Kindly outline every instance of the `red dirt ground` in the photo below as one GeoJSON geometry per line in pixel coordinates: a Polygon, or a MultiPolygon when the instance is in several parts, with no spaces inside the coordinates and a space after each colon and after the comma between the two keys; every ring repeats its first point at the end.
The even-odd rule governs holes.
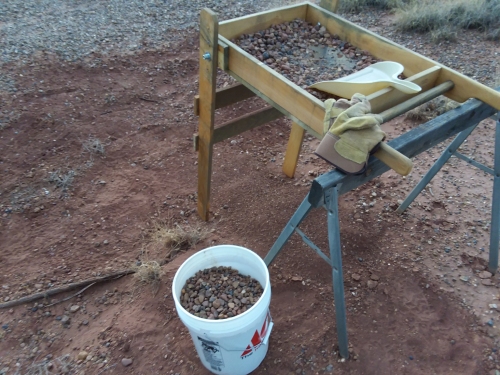
{"type": "MultiPolygon", "coordinates": [[[[156,290],[150,285],[140,285],[131,275],[95,285],[70,300],[48,307],[71,292],[0,311],[0,369],[8,373],[36,373],[49,357],[55,373],[94,374],[207,374],[195,352],[188,333],[176,315],[170,287],[176,268],[194,251],[216,244],[243,245],[264,257],[307,192],[312,179],[330,168],[312,155],[318,140],[306,138],[295,179],[288,179],[280,172],[290,124],[281,119],[216,145],[213,166],[211,220],[205,224],[196,215],[197,154],[193,151],[192,136],[198,126],[191,105],[197,90],[198,61],[197,36],[192,36],[175,50],[104,58],[101,65],[73,65],[42,58],[34,66],[10,67],[19,77],[16,95],[1,94],[5,105],[20,117],[0,132],[0,184],[1,302],[7,302],[23,296],[133,267],[137,260],[169,261],[167,251],[148,251],[148,229],[159,219],[212,231],[207,238],[163,267],[164,273],[156,290]],[[74,170],[74,180],[66,192],[49,180],[54,171],[61,177],[74,170]],[[92,154],[81,145],[98,138],[104,146],[104,155],[92,154]],[[134,363],[124,368],[120,359],[131,358],[134,363]],[[70,316],[70,324],[63,325],[57,317],[70,316]],[[82,351],[88,352],[87,360],[77,360],[82,351]],[[80,306],[77,312],[69,312],[72,305],[80,306]]],[[[340,212],[349,336],[353,351],[350,359],[342,362],[338,356],[330,268],[295,235],[270,268],[272,291],[271,312],[275,323],[267,356],[254,374],[487,374],[497,366],[496,343],[498,329],[484,324],[498,313],[484,310],[498,299],[497,276],[488,286],[473,282],[485,265],[486,254],[476,249],[489,246],[488,212],[490,176],[451,162],[450,175],[443,174],[403,217],[394,212],[398,199],[402,199],[440,153],[439,148],[416,159],[416,170],[406,180],[391,172],[340,198],[340,212]],[[477,184],[473,197],[468,197],[468,183],[460,192],[471,204],[445,199],[457,192],[463,181],[473,178],[477,184]],[[464,235],[473,226],[478,243],[470,248],[464,235]],[[442,266],[445,245],[452,247],[451,264],[442,266]],[[371,277],[379,282],[373,289],[366,286],[371,277]],[[468,284],[458,280],[459,275],[471,275],[468,284]],[[443,283],[443,274],[454,282],[443,283]]],[[[325,212],[317,209],[301,227],[322,249],[327,249],[325,212]]],[[[489,119],[471,143],[491,164],[491,132],[495,124],[489,119]]],[[[256,99],[218,113],[219,120],[243,114],[249,108],[263,105],[256,99]]],[[[401,118],[386,126],[401,130],[415,125],[401,118]]]]}

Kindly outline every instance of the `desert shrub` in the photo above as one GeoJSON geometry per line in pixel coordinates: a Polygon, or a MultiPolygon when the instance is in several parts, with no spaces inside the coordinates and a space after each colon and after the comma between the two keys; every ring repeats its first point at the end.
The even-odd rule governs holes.
{"type": "Polygon", "coordinates": [[[82,142],[82,146],[85,151],[91,154],[95,154],[104,155],[105,151],[105,147],[103,143],[97,138],[90,136],[86,141],[82,142]]]}
{"type": "Polygon", "coordinates": [[[56,170],[49,173],[48,181],[51,183],[55,184],[57,188],[61,188],[62,191],[65,192],[70,188],[73,182],[76,173],[72,170],[70,170],[66,173],[62,173],[60,170],[56,170]]]}
{"type": "Polygon", "coordinates": [[[395,11],[397,15],[396,23],[401,30],[429,33],[434,41],[440,41],[445,40],[454,41],[460,29],[475,29],[486,32],[487,39],[494,40],[500,40],[500,0],[444,0],[440,1],[430,0],[341,0],[339,12],[362,12],[367,6],[395,11]]]}
{"type": "Polygon", "coordinates": [[[358,12],[362,10],[367,7],[373,7],[383,9],[395,9],[399,8],[405,4],[410,2],[413,0],[340,0],[340,4],[339,9],[340,12],[358,12]]]}
{"type": "Polygon", "coordinates": [[[437,2],[433,0],[425,0],[421,2],[413,2],[406,5],[397,11],[397,23],[400,29],[405,31],[428,32],[434,32],[438,35],[441,28],[449,29],[443,35],[449,34],[449,30],[453,29],[457,30],[462,29],[477,29],[481,31],[495,30],[500,27],[500,1],[496,0],[445,0],[437,2]]]}

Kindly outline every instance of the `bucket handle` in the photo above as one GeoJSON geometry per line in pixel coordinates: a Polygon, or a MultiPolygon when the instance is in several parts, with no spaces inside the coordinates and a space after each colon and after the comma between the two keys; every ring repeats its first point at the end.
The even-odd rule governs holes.
{"type": "Polygon", "coordinates": [[[274,323],[272,320],[269,324],[268,330],[266,334],[266,335],[262,341],[263,344],[266,345],[267,345],[272,329],[274,325],[274,323]]]}
{"type": "MultiPolygon", "coordinates": [[[[267,345],[268,343],[269,338],[275,322],[271,321],[268,326],[268,331],[267,329],[266,336],[262,339],[261,343],[264,345],[267,345]]],[[[245,351],[246,349],[247,348],[235,349],[227,349],[223,346],[218,343],[217,343],[221,348],[228,352],[239,351],[245,351]]],[[[207,340],[214,341],[213,339],[209,338],[206,332],[204,334],[207,339],[207,340]]]]}

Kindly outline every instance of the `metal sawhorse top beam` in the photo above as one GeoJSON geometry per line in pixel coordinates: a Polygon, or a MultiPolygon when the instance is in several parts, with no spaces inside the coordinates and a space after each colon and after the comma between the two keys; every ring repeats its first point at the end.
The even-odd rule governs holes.
{"type": "MultiPolygon", "coordinates": [[[[384,173],[389,169],[384,163],[372,157],[369,162],[367,172],[362,175],[347,175],[336,170],[331,171],[320,176],[314,180],[309,192],[289,221],[264,259],[268,267],[280,252],[293,233],[297,232],[312,249],[332,267],[333,288],[336,312],[337,332],[341,357],[348,358],[348,345],[340,236],[340,229],[338,215],[338,197],[384,173]],[[326,256],[298,227],[312,209],[324,207],[327,211],[328,238],[330,257],[326,256]]],[[[457,134],[457,138],[452,142],[443,155],[399,208],[400,212],[406,208],[458,147],[469,135],[479,122],[495,114],[497,110],[477,100],[469,100],[465,104],[438,117],[408,132],[389,142],[390,146],[407,156],[411,158],[457,134]]],[[[494,273],[498,265],[498,255],[500,223],[500,121],[497,121],[495,144],[495,150],[494,171],[480,168],[494,174],[492,224],[490,241],[489,266],[490,272],[494,273]]]]}

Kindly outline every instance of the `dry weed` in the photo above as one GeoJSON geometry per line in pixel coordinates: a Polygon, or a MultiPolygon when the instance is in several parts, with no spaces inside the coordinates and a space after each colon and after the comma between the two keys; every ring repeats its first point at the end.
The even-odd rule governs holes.
{"type": "Polygon", "coordinates": [[[413,1],[407,6],[402,7],[397,13],[398,17],[396,22],[401,29],[406,31],[429,32],[434,32],[433,38],[442,39],[453,38],[458,29],[476,29],[482,31],[486,31],[488,35],[493,35],[498,32],[500,25],[500,2],[488,0],[478,0],[474,1],[466,0],[445,0],[437,2],[433,0],[426,0],[422,1],[413,1]],[[443,28],[446,32],[440,32],[443,28]]]}
{"type": "Polygon", "coordinates": [[[140,282],[144,284],[153,284],[157,283],[160,279],[163,273],[161,267],[159,263],[155,261],[144,261],[133,267],[135,272],[134,277],[140,282]]]}
{"type": "Polygon", "coordinates": [[[70,170],[66,173],[62,173],[59,169],[55,171],[49,173],[48,181],[51,183],[55,184],[57,188],[61,188],[62,192],[62,194],[67,192],[67,191],[71,186],[73,182],[76,172],[72,170],[70,170]]]}
{"type": "Polygon", "coordinates": [[[159,282],[163,274],[161,264],[156,261],[142,261],[133,266],[134,274],[134,278],[138,284],[143,285],[151,285],[153,292],[155,296],[159,288],[159,282]]]}
{"type": "Polygon", "coordinates": [[[103,143],[97,138],[90,136],[86,141],[82,142],[82,146],[84,150],[92,155],[93,154],[104,155],[105,151],[105,147],[103,143]]]}
{"type": "Polygon", "coordinates": [[[411,0],[343,0],[340,2],[340,6],[339,10],[342,12],[359,12],[363,10],[363,8],[370,7],[378,8],[383,9],[395,9],[402,7],[406,3],[413,1],[411,0]]]}
{"type": "Polygon", "coordinates": [[[186,224],[182,225],[177,223],[172,223],[172,220],[164,220],[158,219],[153,222],[148,234],[148,239],[150,243],[166,250],[166,255],[171,256],[176,255],[179,250],[186,250],[192,247],[202,240],[209,232],[208,230],[186,224]]]}
{"type": "MultiPolygon", "coordinates": [[[[26,370],[25,375],[38,375],[61,374],[77,374],[79,373],[77,364],[72,360],[69,354],[66,354],[53,360],[45,359],[39,362],[35,362],[30,365],[26,370]]],[[[16,375],[20,374],[19,370],[14,374],[16,375]]]]}

